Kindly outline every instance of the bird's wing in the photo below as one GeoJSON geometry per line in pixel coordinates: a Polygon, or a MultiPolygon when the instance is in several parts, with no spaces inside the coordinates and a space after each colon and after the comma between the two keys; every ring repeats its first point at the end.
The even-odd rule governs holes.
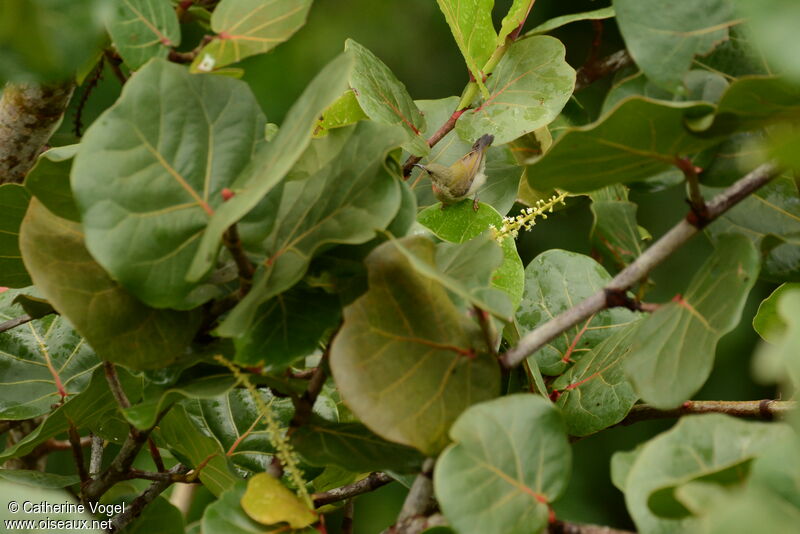
{"type": "Polygon", "coordinates": [[[453,184],[451,189],[454,196],[462,197],[467,195],[475,178],[480,171],[486,150],[479,148],[475,148],[459,160],[453,165],[454,169],[454,176],[464,176],[469,178],[457,184],[453,184]]]}

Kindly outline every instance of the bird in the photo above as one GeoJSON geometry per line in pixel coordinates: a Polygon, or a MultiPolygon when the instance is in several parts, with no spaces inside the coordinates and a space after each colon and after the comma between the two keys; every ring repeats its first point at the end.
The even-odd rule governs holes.
{"type": "Polygon", "coordinates": [[[477,191],[486,181],[485,167],[486,163],[485,158],[486,152],[494,139],[494,135],[484,134],[473,145],[469,152],[449,166],[436,163],[430,163],[426,165],[415,164],[430,176],[434,195],[442,204],[442,209],[473,195],[473,209],[478,212],[478,204],[477,191]]]}

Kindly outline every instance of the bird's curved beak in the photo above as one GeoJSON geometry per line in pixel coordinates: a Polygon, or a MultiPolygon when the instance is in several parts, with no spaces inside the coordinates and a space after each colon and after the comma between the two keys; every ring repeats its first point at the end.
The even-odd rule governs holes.
{"type": "Polygon", "coordinates": [[[414,164],[411,166],[416,167],[417,167],[427,172],[428,170],[424,165],[420,164],[414,164]]]}

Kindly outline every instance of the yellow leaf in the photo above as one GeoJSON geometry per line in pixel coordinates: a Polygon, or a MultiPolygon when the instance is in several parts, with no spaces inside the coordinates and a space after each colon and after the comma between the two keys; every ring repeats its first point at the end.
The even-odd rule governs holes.
{"type": "Polygon", "coordinates": [[[317,520],[317,516],[291,491],[278,480],[266,473],[259,473],[249,480],[246,491],[241,501],[241,506],[251,518],[263,524],[270,525],[282,522],[286,522],[293,528],[297,529],[309,526],[317,520]]]}

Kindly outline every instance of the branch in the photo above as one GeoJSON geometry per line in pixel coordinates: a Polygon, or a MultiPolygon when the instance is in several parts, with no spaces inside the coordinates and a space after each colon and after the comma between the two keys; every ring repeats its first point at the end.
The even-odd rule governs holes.
{"type": "Polygon", "coordinates": [[[91,448],[89,472],[90,477],[95,477],[100,474],[102,468],[102,464],[104,448],[104,441],[102,437],[95,435],[91,437],[91,448]]]}
{"type": "Polygon", "coordinates": [[[547,322],[526,335],[511,349],[499,358],[504,368],[512,368],[556,337],[589,317],[593,314],[624,301],[625,293],[629,289],[709,223],[778,175],[780,171],[774,164],[769,163],[760,166],[731,186],[707,204],[707,218],[699,221],[694,211],[690,213],[615,277],[605,288],[547,322]]]}
{"type": "Polygon", "coordinates": [[[557,520],[550,524],[547,530],[548,534],[635,534],[634,532],[626,530],[621,530],[606,526],[601,526],[590,524],[572,523],[557,520]]]}
{"type": "Polygon", "coordinates": [[[692,209],[699,220],[705,220],[707,217],[707,207],[700,189],[699,178],[698,174],[703,170],[695,166],[689,158],[681,157],[677,157],[675,160],[676,167],[683,173],[689,189],[689,203],[692,209]]]}
{"type": "MultiPolygon", "coordinates": [[[[141,514],[144,508],[150,503],[172,484],[172,481],[166,480],[154,482],[147,490],[136,498],[126,507],[125,511],[117,515],[112,518],[110,532],[116,532],[123,529],[141,514]]],[[[174,475],[185,475],[189,470],[189,468],[181,464],[177,464],[167,472],[174,475]]]]}
{"type": "Polygon", "coordinates": [[[181,483],[185,483],[190,484],[199,482],[195,479],[189,480],[189,477],[187,477],[188,469],[184,472],[178,473],[171,470],[160,472],[150,472],[132,468],[126,475],[126,479],[142,479],[160,482],[181,483]]]}
{"type": "Polygon", "coordinates": [[[658,419],[678,418],[684,415],[711,413],[721,413],[736,417],[769,420],[779,417],[783,417],[797,408],[797,401],[781,401],[765,399],[758,401],[687,401],[677,408],[670,410],[660,410],[645,404],[635,405],[624,419],[618,425],[626,426],[640,421],[658,419]]]}
{"type": "Polygon", "coordinates": [[[234,260],[238,270],[239,278],[239,299],[243,298],[249,291],[252,286],[252,282],[255,271],[255,267],[246,254],[238,232],[237,225],[233,223],[223,235],[223,244],[229,251],[234,260]]]}
{"type": "Polygon", "coordinates": [[[132,427],[130,432],[117,455],[105,471],[95,478],[89,481],[85,486],[84,493],[89,500],[95,500],[101,496],[117,482],[127,479],[134,460],[149,436],[150,430],[142,431],[137,431],[132,427]]]}
{"type": "Polygon", "coordinates": [[[394,481],[392,477],[385,473],[379,472],[372,472],[365,478],[354,483],[327,491],[313,494],[311,496],[315,507],[319,507],[351,498],[366,493],[371,492],[381,487],[394,481]]]}
{"type": "Polygon", "coordinates": [[[28,172],[32,167],[41,151],[57,128],[66,109],[75,86],[72,80],[63,83],[37,85],[33,84],[6,84],[0,102],[0,183],[21,183],[28,172]]]}
{"type": "Polygon", "coordinates": [[[433,486],[432,475],[435,462],[432,458],[427,458],[423,464],[422,470],[417,476],[404,502],[397,519],[397,525],[402,524],[418,516],[424,516],[431,512],[433,508],[433,486]]]}
{"type": "Polygon", "coordinates": [[[625,48],[601,59],[594,59],[588,62],[577,70],[576,77],[576,83],[574,92],[580,91],[599,79],[603,78],[629,65],[633,64],[633,61],[625,48]]]}
{"type": "Polygon", "coordinates": [[[6,331],[17,327],[27,323],[33,320],[31,316],[26,314],[26,315],[0,323],[0,334],[6,331]]]}
{"type": "MultiPolygon", "coordinates": [[[[430,148],[435,145],[451,131],[453,130],[457,121],[460,117],[468,108],[455,110],[445,123],[426,141],[430,148]]],[[[422,158],[418,156],[410,156],[403,165],[403,176],[406,180],[410,175],[413,168],[422,158]]]]}
{"type": "Polygon", "coordinates": [[[115,399],[121,408],[125,409],[130,408],[131,405],[119,380],[114,364],[108,361],[103,361],[104,372],[110,389],[115,399]]]}
{"type": "Polygon", "coordinates": [[[86,470],[83,451],[84,442],[88,446],[91,442],[91,438],[82,441],[77,429],[70,419],[68,433],[69,441],[76,467],[81,483],[87,483],[89,476],[86,470]]]}

